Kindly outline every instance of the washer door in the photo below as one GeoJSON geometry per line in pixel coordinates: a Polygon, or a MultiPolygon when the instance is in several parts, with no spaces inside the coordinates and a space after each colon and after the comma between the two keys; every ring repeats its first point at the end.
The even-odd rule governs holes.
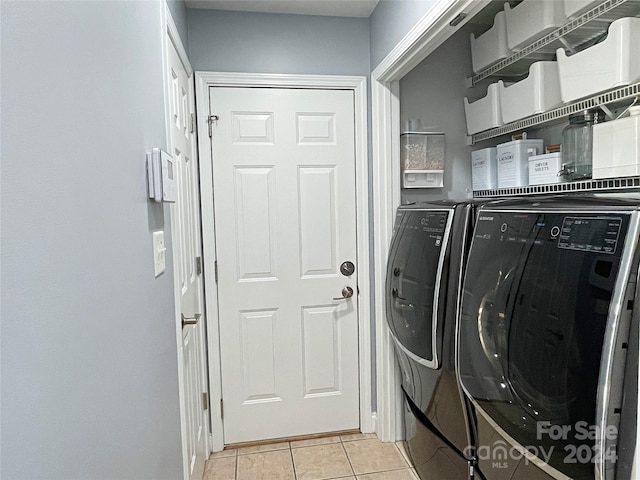
{"type": "Polygon", "coordinates": [[[484,415],[523,447],[535,446],[542,457],[553,446],[548,464],[571,478],[593,475],[593,464],[589,461],[565,462],[572,450],[584,446],[595,455],[593,438],[585,438],[583,428],[594,427],[601,356],[613,290],[617,276],[629,219],[627,215],[597,218],[573,215],[492,212],[479,215],[466,273],[459,331],[459,354],[460,376],[464,388],[484,415]],[[563,435],[551,435],[546,427],[563,427],[563,435]]]}
{"type": "Polygon", "coordinates": [[[397,230],[392,243],[387,272],[386,292],[387,304],[387,320],[392,333],[404,349],[422,363],[433,368],[438,367],[436,329],[438,321],[438,297],[440,293],[439,282],[444,261],[444,249],[450,226],[451,211],[407,211],[401,224],[397,230]]]}

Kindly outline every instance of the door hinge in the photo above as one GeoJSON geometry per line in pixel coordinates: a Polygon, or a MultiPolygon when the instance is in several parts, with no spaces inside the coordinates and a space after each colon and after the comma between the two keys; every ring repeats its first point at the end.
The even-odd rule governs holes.
{"type": "Polygon", "coordinates": [[[195,260],[196,264],[196,271],[197,275],[201,275],[202,273],[202,259],[199,255],[195,260]]]}
{"type": "Polygon", "coordinates": [[[208,400],[208,394],[207,392],[203,392],[202,395],[202,409],[206,411],[207,409],[208,411],[208,405],[209,401],[208,400]]]}
{"type": "Polygon", "coordinates": [[[218,280],[218,264],[217,260],[215,261],[214,262],[214,273],[215,281],[217,284],[218,280]]]}
{"type": "Polygon", "coordinates": [[[218,121],[219,120],[219,116],[217,115],[209,115],[208,118],[208,132],[210,137],[212,137],[212,129],[213,123],[218,121]]]}
{"type": "Polygon", "coordinates": [[[220,399],[220,414],[222,420],[224,417],[224,416],[223,399],[220,399]]]}
{"type": "Polygon", "coordinates": [[[193,113],[191,113],[191,122],[190,133],[194,133],[195,131],[195,125],[196,123],[195,118],[195,114],[193,113]]]}

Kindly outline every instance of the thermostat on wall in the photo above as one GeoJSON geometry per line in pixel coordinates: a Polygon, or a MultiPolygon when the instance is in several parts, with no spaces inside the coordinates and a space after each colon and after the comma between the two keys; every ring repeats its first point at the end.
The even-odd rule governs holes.
{"type": "Polygon", "coordinates": [[[147,174],[149,197],[157,202],[176,202],[176,175],[175,162],[170,154],[159,148],[153,148],[151,153],[147,153],[147,174]]]}

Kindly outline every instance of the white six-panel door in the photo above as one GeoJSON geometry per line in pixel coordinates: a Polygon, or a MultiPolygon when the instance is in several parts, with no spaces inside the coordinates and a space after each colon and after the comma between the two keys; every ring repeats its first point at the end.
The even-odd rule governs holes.
{"type": "Polygon", "coordinates": [[[191,118],[194,107],[192,76],[188,74],[170,38],[168,44],[168,69],[170,148],[176,166],[177,200],[172,211],[172,218],[174,261],[174,276],[179,292],[180,310],[186,324],[181,327],[182,343],[180,347],[182,370],[181,394],[183,398],[183,434],[185,438],[187,473],[189,480],[202,480],[205,462],[208,457],[208,413],[206,409],[207,373],[205,342],[205,324],[202,294],[202,276],[197,267],[197,259],[201,254],[198,172],[194,135],[192,131],[191,118]]]}
{"type": "Polygon", "coordinates": [[[356,262],[356,231],[354,125],[353,91],[292,89],[210,87],[210,111],[219,118],[212,126],[212,135],[220,332],[225,444],[359,428],[357,272],[346,276],[339,270],[342,262],[356,262]],[[354,292],[353,298],[342,298],[346,286],[354,292]]]}

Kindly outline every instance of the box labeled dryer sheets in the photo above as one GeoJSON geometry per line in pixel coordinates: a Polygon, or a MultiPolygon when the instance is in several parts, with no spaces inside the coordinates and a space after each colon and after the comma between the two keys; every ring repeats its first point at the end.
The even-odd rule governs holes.
{"type": "Polygon", "coordinates": [[[537,185],[552,184],[561,182],[563,177],[559,176],[558,174],[562,169],[562,157],[561,152],[556,152],[547,154],[530,156],[528,160],[529,174],[529,185],[537,185]]]}
{"type": "Polygon", "coordinates": [[[529,186],[529,171],[528,160],[529,156],[543,154],[543,139],[524,139],[522,140],[515,140],[501,144],[496,147],[497,153],[497,162],[498,188],[505,188],[529,186]]]}

